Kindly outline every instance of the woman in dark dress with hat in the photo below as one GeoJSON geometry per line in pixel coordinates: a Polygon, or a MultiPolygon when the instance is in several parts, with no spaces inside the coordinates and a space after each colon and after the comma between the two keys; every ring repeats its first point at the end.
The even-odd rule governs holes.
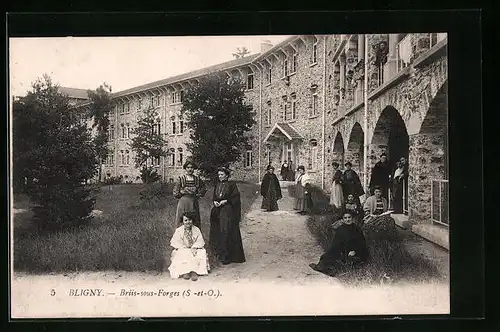
{"type": "Polygon", "coordinates": [[[274,167],[268,166],[266,170],[267,171],[262,180],[261,187],[261,194],[263,197],[261,208],[269,212],[279,210],[278,206],[277,201],[282,198],[282,194],[278,178],[274,173],[274,167]]]}
{"type": "Polygon", "coordinates": [[[225,265],[235,262],[240,263],[245,262],[245,258],[240,230],[241,214],[241,207],[240,194],[236,183],[228,180],[230,173],[229,169],[225,168],[219,168],[218,173],[218,180],[215,186],[213,194],[213,206],[211,210],[210,221],[210,233],[209,238],[210,244],[220,261],[225,265]]]}

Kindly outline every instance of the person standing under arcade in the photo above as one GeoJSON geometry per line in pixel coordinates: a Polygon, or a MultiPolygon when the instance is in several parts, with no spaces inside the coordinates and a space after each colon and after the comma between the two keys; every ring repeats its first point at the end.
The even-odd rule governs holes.
{"type": "Polygon", "coordinates": [[[380,161],[377,162],[372,169],[371,173],[371,177],[369,185],[370,191],[373,195],[373,187],[379,186],[382,192],[382,196],[388,200],[388,192],[390,184],[390,170],[389,165],[387,160],[387,156],[384,152],[380,157],[380,161]]]}

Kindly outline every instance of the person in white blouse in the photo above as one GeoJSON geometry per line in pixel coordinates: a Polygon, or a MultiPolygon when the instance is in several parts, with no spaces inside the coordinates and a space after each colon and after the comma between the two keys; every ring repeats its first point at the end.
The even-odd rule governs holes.
{"type": "Polygon", "coordinates": [[[310,187],[311,179],[305,171],[305,166],[300,166],[297,168],[298,174],[296,181],[296,200],[295,209],[298,213],[303,214],[309,212],[312,206],[312,201],[310,193],[310,187]]]}
{"type": "Polygon", "coordinates": [[[199,228],[193,225],[193,220],[196,218],[194,212],[187,211],[183,214],[182,221],[182,225],[176,229],[169,244],[174,248],[171,255],[171,264],[168,268],[170,272],[171,278],[175,279],[181,277],[187,280],[189,279],[196,281],[199,275],[207,275],[209,270],[209,264],[205,248],[204,250],[205,242],[199,228]]]}

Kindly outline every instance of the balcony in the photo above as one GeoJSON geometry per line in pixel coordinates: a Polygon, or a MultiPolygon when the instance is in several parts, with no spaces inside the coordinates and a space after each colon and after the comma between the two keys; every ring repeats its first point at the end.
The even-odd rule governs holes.
{"type": "Polygon", "coordinates": [[[428,34],[407,34],[395,44],[393,48],[389,45],[390,52],[387,63],[384,65],[383,74],[383,82],[385,83],[395,76],[404,69],[410,65],[410,63],[424,52],[434,47],[442,41],[446,39],[447,35],[446,33],[430,33],[428,34]]]}

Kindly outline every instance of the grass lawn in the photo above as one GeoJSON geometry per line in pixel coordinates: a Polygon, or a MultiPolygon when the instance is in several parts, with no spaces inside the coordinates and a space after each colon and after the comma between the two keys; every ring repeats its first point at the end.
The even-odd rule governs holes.
{"type": "MultiPolygon", "coordinates": [[[[14,270],[34,273],[80,271],[119,270],[126,271],[165,271],[170,263],[170,239],[176,227],[174,223],[177,200],[171,196],[153,201],[145,202],[140,200],[140,192],[146,188],[146,184],[122,184],[102,187],[96,203],[95,209],[103,211],[102,215],[94,219],[90,225],[76,230],[61,231],[42,235],[31,223],[32,215],[29,211],[16,214],[14,218],[14,270]]],[[[242,213],[247,211],[257,196],[258,185],[239,182],[238,187],[241,193],[242,213]]],[[[209,232],[209,217],[211,206],[212,190],[210,187],[205,197],[200,200],[200,211],[202,222],[202,232],[207,243],[209,232]]],[[[30,208],[29,200],[24,196],[14,196],[14,208],[30,208]]],[[[217,266],[218,263],[206,246],[209,253],[211,266],[217,266]]]]}
{"type": "MultiPolygon", "coordinates": [[[[346,269],[336,276],[347,285],[371,284],[375,283],[400,281],[416,283],[434,280],[441,280],[446,277],[441,275],[437,266],[431,261],[423,256],[412,254],[405,245],[406,241],[411,240],[403,232],[399,232],[394,238],[384,239],[372,238],[369,234],[365,234],[365,236],[370,253],[370,258],[368,262],[362,266],[351,269],[346,269]]],[[[329,198],[320,188],[314,187],[310,189],[314,206],[307,221],[307,225],[310,231],[325,251],[328,249],[333,237],[333,233],[330,225],[335,221],[340,220],[340,216],[329,204],[329,198]]],[[[294,196],[295,192],[295,186],[288,187],[290,195],[294,196]]]]}

